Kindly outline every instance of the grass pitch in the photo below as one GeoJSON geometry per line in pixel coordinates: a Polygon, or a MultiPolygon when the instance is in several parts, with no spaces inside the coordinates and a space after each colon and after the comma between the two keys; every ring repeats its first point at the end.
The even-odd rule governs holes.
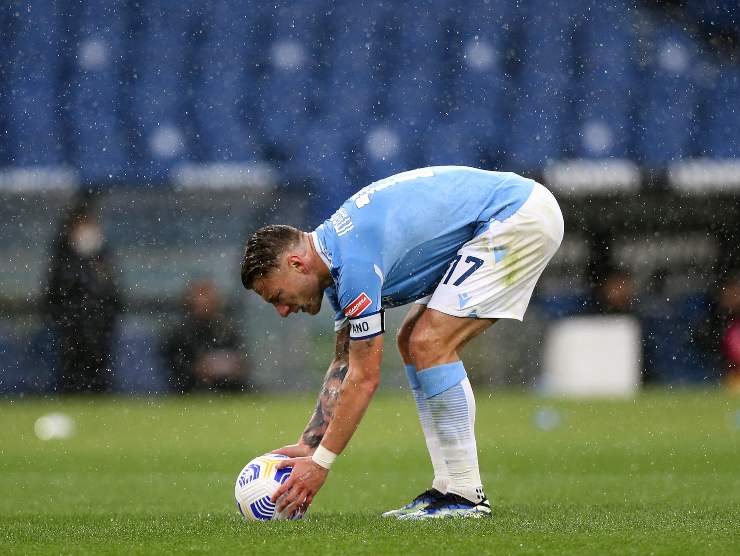
{"type": "Polygon", "coordinates": [[[431,483],[431,471],[411,396],[378,396],[348,449],[339,459],[305,520],[297,522],[244,523],[233,503],[233,484],[239,470],[251,457],[296,439],[314,405],[310,397],[246,397],[133,400],[126,399],[0,400],[0,553],[96,553],[338,554],[606,554],[739,554],[740,545],[740,400],[718,392],[650,392],[634,401],[562,402],[518,394],[494,394],[479,390],[477,426],[482,475],[495,515],[489,520],[406,523],[378,518],[380,512],[404,503],[431,483]],[[76,434],[69,440],[40,441],[34,434],[34,420],[51,411],[62,411],[76,421],[76,434]]]}

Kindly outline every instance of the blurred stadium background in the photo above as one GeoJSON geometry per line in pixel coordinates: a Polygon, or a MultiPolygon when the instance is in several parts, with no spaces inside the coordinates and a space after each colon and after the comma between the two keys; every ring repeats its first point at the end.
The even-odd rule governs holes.
{"type": "MultiPolygon", "coordinates": [[[[639,364],[643,380],[666,384],[719,382],[724,371],[712,323],[716,288],[740,266],[740,70],[736,3],[725,0],[649,1],[589,0],[350,2],[319,0],[260,2],[252,0],[182,1],[39,0],[2,3],[0,19],[0,394],[48,394],[56,390],[55,332],[40,305],[49,270],[49,253],[64,210],[79,190],[94,190],[125,306],[116,328],[113,352],[114,391],[135,394],[167,392],[167,371],[158,350],[163,331],[178,321],[183,290],[191,280],[208,277],[215,280],[243,334],[243,350],[250,362],[250,389],[274,391],[316,387],[326,367],[333,339],[330,319],[280,319],[269,306],[242,291],[238,271],[243,241],[258,226],[276,222],[315,227],[355,189],[393,173],[425,165],[456,164],[515,171],[542,181],[555,191],[566,217],[566,240],[538,288],[525,324],[500,323],[470,349],[475,379],[484,385],[540,386],[549,331],[563,319],[594,312],[594,293],[615,269],[628,273],[635,286],[628,312],[641,329],[639,364]]],[[[402,385],[399,360],[388,354],[384,379],[387,389],[402,385]]]]}

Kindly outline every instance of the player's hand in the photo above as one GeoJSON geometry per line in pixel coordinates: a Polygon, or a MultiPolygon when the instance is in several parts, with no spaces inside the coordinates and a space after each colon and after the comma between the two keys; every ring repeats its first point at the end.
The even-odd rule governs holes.
{"type": "Polygon", "coordinates": [[[296,458],[300,457],[311,456],[315,450],[315,448],[312,448],[306,444],[298,444],[288,445],[278,449],[272,451],[271,453],[284,455],[290,458],[296,458]]]}
{"type": "Polygon", "coordinates": [[[273,496],[272,501],[276,503],[276,511],[292,517],[296,511],[304,514],[312,502],[314,497],[325,481],[329,471],[316,463],[309,457],[299,457],[282,460],[277,465],[278,469],[291,466],[293,470],[288,480],[280,486],[273,496]]]}

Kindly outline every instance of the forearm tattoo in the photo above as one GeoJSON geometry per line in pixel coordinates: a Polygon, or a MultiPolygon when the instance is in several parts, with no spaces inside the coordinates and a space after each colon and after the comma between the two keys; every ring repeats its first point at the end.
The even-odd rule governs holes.
{"type": "Polygon", "coordinates": [[[312,448],[318,447],[324,435],[333,416],[336,405],[339,398],[342,383],[348,371],[349,367],[347,361],[343,360],[335,360],[330,367],[326,374],[323,385],[318,397],[315,411],[302,435],[302,439],[304,443],[312,448]]]}

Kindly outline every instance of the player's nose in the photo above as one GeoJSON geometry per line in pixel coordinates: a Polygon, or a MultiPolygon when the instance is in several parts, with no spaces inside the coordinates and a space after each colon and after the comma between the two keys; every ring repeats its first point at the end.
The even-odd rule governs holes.
{"type": "Polygon", "coordinates": [[[279,304],[275,306],[277,311],[280,315],[282,317],[286,317],[292,312],[290,307],[291,306],[282,304],[279,304]]]}

